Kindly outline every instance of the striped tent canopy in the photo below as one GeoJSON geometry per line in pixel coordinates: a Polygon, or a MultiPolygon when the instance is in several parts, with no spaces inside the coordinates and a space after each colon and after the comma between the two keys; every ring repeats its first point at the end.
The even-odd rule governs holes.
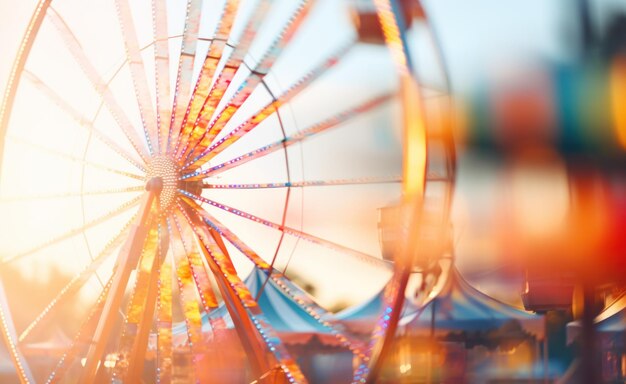
{"type": "MultiPolygon", "coordinates": [[[[337,319],[342,321],[353,331],[357,333],[370,334],[374,327],[383,309],[384,301],[384,290],[382,290],[364,302],[344,310],[336,314],[337,319]]],[[[406,298],[403,309],[403,317],[417,310],[417,308],[410,299],[406,298]]]]}
{"type": "Polygon", "coordinates": [[[543,339],[545,332],[545,322],[543,316],[529,313],[506,304],[488,296],[477,290],[464,280],[455,266],[451,264],[444,272],[440,279],[442,287],[436,288],[433,296],[421,309],[417,309],[402,318],[400,322],[403,330],[411,333],[422,332],[428,333],[433,332],[439,334],[444,333],[465,331],[470,332],[485,332],[498,329],[507,324],[518,323],[523,331],[539,339],[543,339]]]}
{"type": "MultiPolygon", "coordinates": [[[[337,346],[341,344],[331,332],[330,328],[324,326],[312,317],[280,289],[271,278],[265,285],[257,301],[268,321],[281,336],[284,342],[288,344],[305,344],[314,336],[324,344],[331,346],[337,346]]],[[[234,325],[226,307],[223,303],[219,308],[209,315],[205,313],[202,316],[202,327],[203,333],[211,333],[210,318],[220,318],[225,320],[227,329],[233,329],[234,325]]],[[[261,270],[255,267],[250,274],[244,281],[252,296],[256,297],[268,276],[261,270]]],[[[182,344],[187,338],[185,322],[174,325],[173,334],[175,345],[178,338],[182,344]]]]}
{"type": "MultiPolygon", "coordinates": [[[[314,333],[326,333],[330,334],[330,329],[322,325],[308,314],[297,304],[279,288],[273,280],[269,279],[263,288],[262,292],[257,301],[264,314],[276,331],[281,332],[314,333]]],[[[267,275],[261,270],[255,267],[250,274],[244,281],[253,297],[256,297],[267,279],[267,275]]],[[[227,310],[223,304],[216,314],[224,317],[228,319],[230,328],[232,323],[230,316],[226,316],[227,310]]]]}
{"type": "MultiPolygon", "coordinates": [[[[622,333],[626,331],[626,294],[622,294],[602,311],[594,320],[595,328],[596,332],[607,334],[616,333],[622,333]]],[[[581,332],[581,325],[580,321],[572,321],[567,326],[567,338],[568,344],[571,344],[581,332]]]]}

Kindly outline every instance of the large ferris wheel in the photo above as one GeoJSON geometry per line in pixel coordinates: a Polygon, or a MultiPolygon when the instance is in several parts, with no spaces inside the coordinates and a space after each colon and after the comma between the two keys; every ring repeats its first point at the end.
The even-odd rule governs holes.
{"type": "Polygon", "coordinates": [[[243,281],[252,268],[278,288],[355,355],[354,381],[373,381],[393,338],[409,275],[418,268],[428,271],[429,245],[446,233],[454,173],[454,153],[448,116],[448,86],[442,59],[426,14],[418,1],[300,1],[274,0],[102,1],[39,1],[19,50],[0,111],[0,193],[2,265],[43,279],[57,269],[73,275],[59,291],[31,292],[49,299],[36,316],[24,318],[11,293],[30,289],[23,284],[4,284],[0,310],[1,330],[21,382],[108,381],[137,382],[146,377],[159,382],[175,381],[177,364],[186,366],[191,381],[212,382],[207,356],[221,349],[212,336],[231,325],[248,361],[248,381],[307,382],[305,375],[243,281]],[[387,301],[370,341],[359,340],[326,308],[335,296],[381,288],[387,284],[387,301]],[[58,360],[45,375],[35,371],[27,348],[60,327],[72,330],[71,342],[58,352],[58,360]],[[401,207],[399,239],[392,261],[382,259],[378,240],[378,209],[392,202],[401,207]],[[292,270],[318,284],[321,297],[318,301],[289,277],[292,270]],[[80,303],[79,314],[70,327],[59,314],[69,303],[80,303]],[[179,323],[185,331],[184,346],[173,343],[179,323]],[[193,358],[183,361],[176,357],[182,348],[193,358]],[[155,369],[146,373],[149,358],[155,369]]]}

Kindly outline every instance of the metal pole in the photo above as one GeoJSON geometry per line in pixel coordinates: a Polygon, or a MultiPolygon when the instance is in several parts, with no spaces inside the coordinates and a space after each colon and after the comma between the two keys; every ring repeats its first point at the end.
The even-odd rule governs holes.
{"type": "Polygon", "coordinates": [[[540,357],[540,346],[539,341],[535,336],[534,341],[534,349],[532,358],[531,363],[531,381],[533,384],[536,383],[537,376],[536,367],[536,362],[540,357]]]}
{"type": "Polygon", "coordinates": [[[581,321],[582,325],[582,370],[583,378],[582,382],[587,383],[597,383],[598,373],[596,361],[596,351],[597,347],[595,337],[594,322],[595,314],[595,290],[593,285],[588,282],[583,286],[584,303],[583,312],[581,321]]]}
{"type": "Polygon", "coordinates": [[[548,384],[548,334],[546,333],[543,338],[543,382],[544,384],[548,384]]]}
{"type": "Polygon", "coordinates": [[[149,337],[152,326],[152,322],[156,305],[158,290],[159,268],[160,262],[158,255],[154,259],[149,284],[149,289],[145,304],[143,315],[138,327],[137,333],[130,356],[129,369],[125,381],[129,383],[140,383],[142,377],[145,359],[145,355],[149,341],[149,337]]]}

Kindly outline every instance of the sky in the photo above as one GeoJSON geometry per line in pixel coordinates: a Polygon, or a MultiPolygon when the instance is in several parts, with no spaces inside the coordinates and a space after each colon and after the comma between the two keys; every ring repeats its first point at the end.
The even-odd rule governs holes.
{"type": "MultiPolygon", "coordinates": [[[[560,45],[556,25],[563,16],[563,0],[546,2],[541,0],[520,1],[478,0],[470,1],[454,0],[424,1],[439,34],[449,65],[452,77],[457,85],[469,78],[486,64],[493,63],[500,56],[517,55],[526,49],[554,55],[559,53],[560,45]]],[[[4,83],[20,38],[36,2],[32,0],[26,0],[18,2],[3,0],[0,4],[0,44],[3,53],[0,59],[0,84],[4,83]]],[[[613,0],[617,4],[620,0],[613,0]]],[[[610,3],[605,0],[601,3],[610,3]]]]}
{"type": "MultiPolygon", "coordinates": [[[[571,9],[571,1],[563,0],[548,1],[534,0],[523,1],[517,0],[426,0],[424,3],[440,37],[454,83],[458,86],[465,82],[483,69],[485,64],[492,65],[497,61],[511,59],[527,53],[536,53],[557,57],[563,54],[563,36],[567,28],[565,20],[571,9]]],[[[0,5],[0,43],[2,54],[0,61],[0,84],[4,84],[8,72],[21,35],[36,3],[34,0],[13,1],[1,0],[0,5]]],[[[594,17],[598,20],[604,20],[611,10],[626,7],[621,0],[591,0],[594,17]]]]}
{"type": "MultiPolygon", "coordinates": [[[[520,61],[536,58],[560,61],[568,56],[568,47],[573,45],[571,32],[571,0],[548,0],[425,0],[425,5],[439,38],[454,90],[461,94],[470,92],[476,81],[491,71],[520,61]]],[[[468,216],[475,213],[489,215],[495,209],[491,197],[499,194],[497,172],[490,163],[470,154],[461,158],[458,189],[454,215],[455,234],[462,242],[476,236],[468,226],[468,216]]],[[[15,1],[0,0],[0,88],[4,88],[19,41],[35,4],[33,0],[15,1]]],[[[333,202],[338,206],[322,212],[313,208],[320,201],[333,201],[333,196],[323,193],[307,195],[308,206],[305,217],[322,220],[334,213],[333,220],[341,225],[339,199],[333,202]]],[[[361,290],[360,294],[338,284],[322,293],[326,302],[331,303],[337,297],[351,297],[357,301],[373,293],[385,280],[379,276],[375,283],[361,290]]],[[[350,96],[349,91],[354,95],[358,94],[358,74],[345,73],[343,80],[351,85],[333,88],[331,81],[322,85],[337,98],[350,96]]],[[[300,176],[324,175],[329,170],[339,170],[329,159],[343,159],[337,152],[328,154],[318,169],[307,164],[306,173],[300,176]]],[[[592,3],[595,19],[602,20],[611,8],[625,5],[619,0],[599,0],[592,3]]],[[[377,238],[370,237],[365,241],[358,241],[359,233],[345,234],[368,251],[378,246],[377,238]]],[[[291,114],[294,127],[313,120],[300,112],[295,102],[291,114]]],[[[383,205],[390,191],[373,190],[367,198],[383,205]]],[[[317,274],[319,278],[325,274],[335,274],[335,280],[341,280],[342,268],[350,268],[340,263],[337,268],[328,268],[317,274]]],[[[278,86],[290,83],[291,69],[286,67],[279,78],[273,79],[278,86]]],[[[334,16],[331,2],[326,1],[325,15],[331,23],[334,16]]],[[[301,263],[300,271],[314,271],[316,262],[301,263]]],[[[375,150],[376,142],[352,142],[353,146],[361,145],[375,150]]],[[[54,3],[67,12],[72,12],[62,0],[54,3]]],[[[311,150],[320,151],[328,144],[321,141],[311,150]]],[[[332,36],[323,36],[329,48],[333,46],[332,36]]],[[[345,141],[350,146],[349,136],[332,138],[345,141]]],[[[325,235],[333,237],[333,228],[326,228],[325,235]]],[[[95,44],[90,48],[95,56],[100,47],[95,44]]],[[[377,164],[360,164],[371,171],[377,164]]],[[[238,200],[232,193],[221,198],[238,200]]],[[[111,59],[105,67],[112,68],[116,60],[111,59]]],[[[359,203],[359,199],[350,199],[355,208],[359,203]]],[[[324,265],[333,265],[330,256],[324,265]]],[[[303,54],[300,64],[307,65],[303,54]]],[[[373,131],[371,137],[382,137],[373,131]]],[[[49,225],[42,219],[38,225],[49,225]]],[[[98,200],[94,197],[93,205],[98,206],[98,200]]],[[[57,218],[53,213],[48,213],[49,218],[57,218]]],[[[461,251],[457,256],[461,259],[465,256],[461,251]]],[[[271,158],[265,166],[272,166],[271,158]]],[[[382,138],[393,142],[393,137],[382,138]]],[[[376,65],[389,65],[383,61],[376,65]]],[[[103,37],[96,33],[92,38],[103,37]]],[[[306,45],[301,45],[300,49],[306,50],[306,45]]],[[[346,190],[346,197],[353,192],[346,190]]],[[[250,202],[250,210],[256,206],[250,202]]],[[[296,196],[295,201],[305,198],[296,196]]],[[[376,84],[383,89],[384,84],[376,84]]]]}

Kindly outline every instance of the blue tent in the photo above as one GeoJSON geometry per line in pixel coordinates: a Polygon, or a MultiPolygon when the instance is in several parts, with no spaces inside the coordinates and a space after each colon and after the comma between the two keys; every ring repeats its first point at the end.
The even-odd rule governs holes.
{"type": "MultiPolygon", "coordinates": [[[[289,346],[306,376],[313,382],[348,382],[352,375],[352,353],[341,345],[341,341],[327,328],[313,318],[278,287],[276,283],[271,279],[265,284],[268,275],[255,267],[244,282],[254,298],[264,287],[257,301],[263,313],[276,331],[284,344],[289,346]]],[[[210,319],[224,319],[227,329],[212,334],[216,336],[228,336],[219,340],[216,345],[220,348],[227,348],[231,344],[238,344],[232,320],[224,303],[210,314],[202,313],[202,333],[210,337],[213,331],[211,325],[210,319]]],[[[173,325],[173,333],[172,337],[174,346],[187,346],[187,330],[184,322],[173,325]]],[[[239,360],[234,359],[225,365],[225,369],[232,370],[234,365],[244,370],[246,358],[242,353],[239,360]]],[[[152,337],[150,348],[156,350],[156,337],[152,337]]]]}
{"type": "MultiPolygon", "coordinates": [[[[280,289],[271,278],[265,286],[258,300],[259,306],[270,323],[278,333],[300,333],[331,334],[331,330],[321,324],[313,318],[280,289]]],[[[256,297],[259,291],[267,278],[266,274],[258,268],[254,268],[250,274],[244,281],[253,297],[256,297]]],[[[214,318],[223,318],[226,322],[228,328],[234,328],[232,320],[225,305],[223,304],[208,316],[205,312],[202,317],[203,332],[211,332],[211,327],[209,321],[209,317],[214,318]]],[[[174,326],[173,333],[182,335],[186,334],[186,330],[184,322],[174,326]]]]}
{"type": "MultiPolygon", "coordinates": [[[[313,318],[302,308],[281,290],[272,279],[269,279],[257,301],[264,314],[276,331],[281,332],[320,333],[330,333],[330,329],[321,324],[313,318]]],[[[244,281],[254,298],[256,296],[267,279],[267,275],[258,268],[254,268],[251,273],[244,281]]],[[[220,308],[223,312],[226,308],[220,308]]]]}
{"type": "Polygon", "coordinates": [[[433,298],[426,302],[423,308],[415,310],[401,319],[400,324],[404,329],[413,333],[417,331],[432,332],[438,333],[456,331],[484,331],[495,330],[508,323],[517,322],[523,330],[539,339],[544,338],[545,324],[543,316],[529,313],[501,302],[484,294],[473,287],[462,278],[456,267],[452,265],[447,270],[447,276],[442,275],[440,279],[444,282],[442,287],[434,292],[433,298]]]}
{"type": "MultiPolygon", "coordinates": [[[[362,303],[346,309],[336,314],[336,319],[343,321],[352,331],[359,333],[365,333],[369,334],[372,331],[382,312],[384,303],[384,291],[381,291],[362,303]]],[[[403,316],[414,312],[417,308],[410,299],[406,299],[404,305],[403,312],[403,316]]]]}
{"type": "MultiPolygon", "coordinates": [[[[366,320],[371,320],[376,321],[381,314],[384,303],[384,292],[382,291],[362,303],[344,310],[336,314],[337,319],[345,321],[366,320]]],[[[417,309],[416,306],[407,298],[403,311],[405,315],[417,309]]]]}
{"type": "MultiPolygon", "coordinates": [[[[263,290],[257,301],[267,319],[277,332],[284,343],[294,348],[300,348],[297,353],[298,363],[311,382],[349,382],[352,376],[352,353],[344,348],[329,328],[325,327],[313,318],[278,287],[276,283],[271,279],[263,287],[268,275],[255,267],[251,273],[244,281],[252,296],[256,297],[262,286],[263,290]]],[[[226,308],[223,304],[210,316],[220,317],[226,320],[227,327],[232,328],[233,322],[226,308]]],[[[210,332],[209,317],[203,315],[203,331],[210,332]]]]}
{"type": "MultiPolygon", "coordinates": [[[[447,276],[442,275],[439,281],[446,282],[439,289],[435,288],[433,298],[426,302],[425,306],[420,309],[411,300],[407,299],[400,321],[400,326],[405,330],[414,331],[418,330],[442,332],[459,331],[485,331],[499,328],[506,323],[517,321],[525,331],[540,339],[544,337],[545,326],[543,317],[510,306],[486,295],[474,288],[462,278],[456,267],[450,266],[447,270],[447,276]]],[[[337,314],[337,318],[344,321],[357,331],[367,331],[372,329],[382,310],[384,293],[381,291],[366,302],[345,310],[337,314]]]]}

